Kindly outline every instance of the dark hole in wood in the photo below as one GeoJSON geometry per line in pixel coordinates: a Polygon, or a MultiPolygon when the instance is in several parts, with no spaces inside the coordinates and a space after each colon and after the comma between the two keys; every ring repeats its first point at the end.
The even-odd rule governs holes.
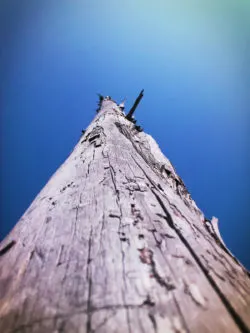
{"type": "Polygon", "coordinates": [[[95,134],[97,135],[93,135],[93,136],[89,138],[89,142],[91,142],[97,138],[101,137],[100,136],[100,134],[95,134]]]}
{"type": "Polygon", "coordinates": [[[4,254],[10,250],[16,243],[16,241],[12,240],[11,242],[7,244],[4,248],[0,250],[0,256],[4,255],[4,254]]]}
{"type": "Polygon", "coordinates": [[[177,179],[175,179],[176,183],[176,186],[181,185],[180,181],[177,179]]]}
{"type": "Polygon", "coordinates": [[[158,188],[163,191],[164,191],[160,184],[157,184],[158,188]]]}
{"type": "Polygon", "coordinates": [[[155,302],[152,301],[148,295],[146,299],[142,304],[143,305],[155,306],[155,302]]]}
{"type": "Polygon", "coordinates": [[[171,171],[170,171],[167,169],[165,169],[165,170],[167,174],[167,176],[170,176],[171,175],[171,171]]]}
{"type": "Polygon", "coordinates": [[[144,239],[144,235],[143,234],[139,234],[138,237],[140,239],[144,239]]]}
{"type": "Polygon", "coordinates": [[[45,221],[46,224],[50,222],[52,219],[52,217],[48,216],[45,221]]]}

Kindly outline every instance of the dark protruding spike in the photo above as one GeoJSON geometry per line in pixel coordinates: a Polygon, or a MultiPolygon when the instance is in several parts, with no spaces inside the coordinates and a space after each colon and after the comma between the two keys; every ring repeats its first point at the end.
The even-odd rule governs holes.
{"type": "Polygon", "coordinates": [[[135,110],[143,96],[144,90],[145,89],[143,89],[138,96],[134,103],[134,104],[130,110],[126,117],[129,120],[131,120],[134,112],[135,112],[135,110]]]}
{"type": "Polygon", "coordinates": [[[104,96],[98,93],[97,96],[98,94],[99,100],[100,101],[102,101],[104,98],[104,96]]]}
{"type": "Polygon", "coordinates": [[[99,99],[98,103],[98,107],[96,111],[98,113],[100,111],[103,100],[104,100],[104,96],[98,93],[99,94],[97,94],[99,99]]]}

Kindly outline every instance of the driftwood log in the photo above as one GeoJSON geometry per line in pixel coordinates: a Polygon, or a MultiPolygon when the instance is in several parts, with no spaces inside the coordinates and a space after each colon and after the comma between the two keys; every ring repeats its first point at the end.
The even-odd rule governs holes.
{"type": "Polygon", "coordinates": [[[137,130],[133,122],[129,121],[116,103],[109,98],[103,98],[97,115],[81,137],[71,154],[51,178],[13,229],[0,245],[0,332],[64,333],[138,333],[163,333],[174,332],[216,333],[225,332],[229,333],[250,332],[250,280],[247,272],[227,250],[216,230],[215,223],[207,220],[190,196],[183,182],[168,159],[164,156],[151,136],[137,130]]]}

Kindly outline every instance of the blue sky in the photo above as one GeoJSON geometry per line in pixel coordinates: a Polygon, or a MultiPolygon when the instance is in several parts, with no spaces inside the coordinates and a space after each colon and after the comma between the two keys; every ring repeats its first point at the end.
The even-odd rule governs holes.
{"type": "Polygon", "coordinates": [[[1,174],[1,189],[0,234],[2,239],[11,229],[52,174],[67,157],[79,138],[82,129],[86,128],[95,114],[97,94],[110,95],[118,102],[126,97],[128,109],[141,89],[145,88],[145,95],[136,113],[139,124],[156,139],[165,155],[170,159],[187,186],[193,198],[209,219],[214,215],[219,218],[221,233],[228,247],[250,269],[249,157],[250,134],[249,110],[250,62],[250,3],[244,0],[162,1],[139,0],[135,1],[40,0],[2,0],[0,4],[0,46],[1,174]]]}

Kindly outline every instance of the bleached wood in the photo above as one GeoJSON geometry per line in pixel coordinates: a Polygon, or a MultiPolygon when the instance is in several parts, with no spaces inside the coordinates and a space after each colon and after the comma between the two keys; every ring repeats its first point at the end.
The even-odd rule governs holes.
{"type": "Polygon", "coordinates": [[[224,248],[208,227],[203,214],[196,205],[170,162],[161,152],[153,138],[143,132],[138,132],[133,123],[126,119],[124,114],[113,100],[104,99],[98,113],[67,159],[51,178],[11,232],[0,245],[0,332],[28,332],[41,333],[45,332],[114,333],[156,332],[160,333],[195,332],[248,332],[250,325],[250,282],[246,271],[224,248]]]}

